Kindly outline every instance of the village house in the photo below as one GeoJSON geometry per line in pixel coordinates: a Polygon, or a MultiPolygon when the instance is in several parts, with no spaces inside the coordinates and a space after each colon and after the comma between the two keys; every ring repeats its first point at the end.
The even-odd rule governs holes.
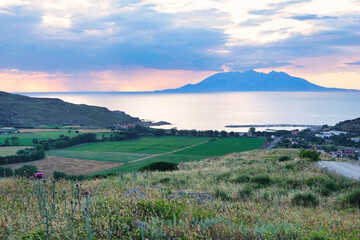
{"type": "Polygon", "coordinates": [[[360,141],[360,137],[353,137],[355,138],[351,138],[351,140],[357,143],[359,143],[360,141]]]}
{"type": "Polygon", "coordinates": [[[333,136],[338,136],[342,134],[347,135],[347,132],[337,131],[329,131],[327,132],[323,132],[316,134],[315,133],[315,137],[325,138],[329,138],[333,136]]]}

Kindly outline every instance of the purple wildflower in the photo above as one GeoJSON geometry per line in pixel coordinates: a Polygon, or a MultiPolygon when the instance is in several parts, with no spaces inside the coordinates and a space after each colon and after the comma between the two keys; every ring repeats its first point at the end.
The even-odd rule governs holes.
{"type": "Polygon", "coordinates": [[[90,192],[86,190],[85,192],[84,190],[84,195],[86,196],[90,194],[90,192]]]}
{"type": "Polygon", "coordinates": [[[43,173],[41,172],[37,172],[35,175],[36,178],[39,179],[43,178],[43,173]]]}

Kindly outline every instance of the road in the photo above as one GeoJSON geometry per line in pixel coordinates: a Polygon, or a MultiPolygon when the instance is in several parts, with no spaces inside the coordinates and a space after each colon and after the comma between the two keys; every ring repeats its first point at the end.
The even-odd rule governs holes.
{"type": "Polygon", "coordinates": [[[356,164],[351,163],[339,162],[323,161],[321,161],[316,164],[320,167],[334,173],[347,177],[358,180],[360,181],[360,166],[356,164]]]}
{"type": "Polygon", "coordinates": [[[276,137],[271,143],[270,141],[269,147],[268,145],[266,149],[271,149],[275,147],[276,143],[277,143],[283,138],[281,137],[276,137]]]}

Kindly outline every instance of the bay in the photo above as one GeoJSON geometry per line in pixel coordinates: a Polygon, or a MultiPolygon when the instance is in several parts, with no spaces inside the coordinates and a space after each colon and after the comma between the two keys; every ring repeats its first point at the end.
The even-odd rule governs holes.
{"type": "Polygon", "coordinates": [[[92,105],[106,107],[111,110],[119,110],[136,117],[147,120],[156,121],[166,121],[171,123],[173,127],[180,129],[217,130],[232,130],[243,131],[248,129],[233,129],[225,128],[226,125],[275,124],[300,124],[321,125],[326,124],[333,125],[340,121],[360,117],[360,92],[230,92],[208,93],[174,94],[146,93],[87,93],[78,92],[74,93],[23,93],[32,97],[41,97],[58,98],[71,103],[92,105]]]}

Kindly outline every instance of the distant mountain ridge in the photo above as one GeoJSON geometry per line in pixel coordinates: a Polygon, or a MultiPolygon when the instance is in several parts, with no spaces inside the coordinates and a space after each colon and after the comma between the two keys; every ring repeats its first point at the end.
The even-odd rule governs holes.
{"type": "Polygon", "coordinates": [[[242,72],[231,72],[217,73],[196,84],[188,84],[182,87],[175,89],[168,89],[155,92],[172,93],[193,93],[210,92],[233,91],[348,91],[347,89],[329,88],[324,87],[313,84],[304,79],[296,77],[293,77],[283,72],[277,72],[273,71],[269,73],[265,73],[257,72],[253,70],[242,72]]]}
{"type": "Polygon", "coordinates": [[[132,117],[121,111],[111,111],[103,107],[91,106],[83,104],[74,104],[63,101],[59,99],[47,98],[33,98],[26,96],[16,94],[12,94],[0,91],[0,126],[28,127],[42,125],[78,125],[104,127],[113,126],[118,124],[131,123],[140,123],[141,119],[132,117]]]}

